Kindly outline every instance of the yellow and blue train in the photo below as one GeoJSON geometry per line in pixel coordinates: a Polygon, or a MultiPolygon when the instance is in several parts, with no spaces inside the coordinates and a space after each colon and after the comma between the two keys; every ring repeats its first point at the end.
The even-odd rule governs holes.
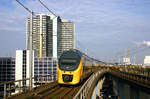
{"type": "Polygon", "coordinates": [[[58,75],[58,83],[60,84],[75,85],[81,83],[83,79],[87,77],[97,69],[95,68],[101,65],[106,64],[104,62],[100,61],[97,60],[89,57],[83,53],[78,50],[74,49],[69,49],[71,50],[65,51],[63,52],[60,57],[58,61],[57,69],[58,75]]]}

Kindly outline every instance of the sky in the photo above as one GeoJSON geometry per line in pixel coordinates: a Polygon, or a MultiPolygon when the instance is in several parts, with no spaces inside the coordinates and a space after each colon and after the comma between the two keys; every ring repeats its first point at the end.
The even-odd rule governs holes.
{"type": "MultiPolygon", "coordinates": [[[[41,0],[56,14],[63,18],[67,19],[75,23],[75,42],[76,48],[82,51],[95,58],[105,61],[117,61],[123,56],[127,55],[128,47],[130,50],[130,54],[131,58],[136,57],[136,63],[143,63],[144,57],[150,54],[149,46],[144,46],[141,44],[150,41],[150,0],[41,0]]],[[[0,0],[0,46],[0,56],[15,56],[15,50],[20,49],[26,49],[26,20],[29,16],[29,13],[21,6],[14,0],[0,0]]],[[[50,13],[36,0],[20,0],[23,4],[36,13],[50,13]]]]}

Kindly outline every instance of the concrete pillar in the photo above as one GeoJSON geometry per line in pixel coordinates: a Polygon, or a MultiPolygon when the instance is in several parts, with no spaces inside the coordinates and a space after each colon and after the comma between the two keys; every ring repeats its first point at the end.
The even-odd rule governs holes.
{"type": "Polygon", "coordinates": [[[119,87],[120,91],[119,90],[120,94],[121,99],[126,99],[124,93],[124,87],[123,83],[120,82],[120,87],[119,85],[120,89],[119,87]]]}
{"type": "MultiPolygon", "coordinates": [[[[135,88],[134,89],[131,85],[130,88],[130,99],[145,99],[143,98],[139,98],[139,90],[135,88]]],[[[147,97],[146,99],[148,99],[147,97]]]]}
{"type": "Polygon", "coordinates": [[[137,99],[150,99],[150,94],[149,94],[139,91],[139,98],[137,99]]]}
{"type": "Polygon", "coordinates": [[[124,99],[131,99],[130,96],[130,86],[128,84],[124,84],[124,99]]]}
{"type": "Polygon", "coordinates": [[[118,89],[119,90],[118,86],[119,88],[118,83],[118,79],[112,78],[113,82],[113,91],[114,91],[116,96],[118,96],[118,91],[119,93],[118,89]]]}
{"type": "Polygon", "coordinates": [[[150,99],[150,94],[149,94],[145,92],[142,92],[144,91],[139,88],[135,86],[137,85],[134,86],[131,84],[118,79],[119,78],[114,78],[116,77],[112,78],[113,82],[113,89],[116,95],[117,97],[118,95],[118,99],[150,99]]]}

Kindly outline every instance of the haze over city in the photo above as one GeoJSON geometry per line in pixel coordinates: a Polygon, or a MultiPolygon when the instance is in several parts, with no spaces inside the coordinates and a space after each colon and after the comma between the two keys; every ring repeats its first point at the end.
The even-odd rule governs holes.
{"type": "MultiPolygon", "coordinates": [[[[110,61],[117,60],[116,57],[124,56],[126,51],[126,55],[129,47],[131,49],[130,53],[132,57],[136,56],[137,63],[143,63],[144,58],[146,55],[150,55],[149,49],[148,49],[150,38],[150,18],[149,20],[150,14],[150,1],[146,0],[88,0],[74,0],[76,1],[68,0],[42,0],[53,12],[63,18],[71,20],[75,23],[75,38],[76,42],[75,44],[77,49],[79,49],[84,52],[96,58],[103,60],[110,61]],[[133,55],[132,52],[137,52],[133,55]]],[[[0,23],[0,34],[1,32],[0,41],[1,46],[0,51],[0,56],[15,56],[15,50],[20,49],[26,49],[26,20],[29,15],[27,11],[17,4],[15,0],[0,0],[0,16],[1,14],[0,23]]],[[[46,9],[42,7],[40,3],[36,0],[19,0],[22,2],[29,8],[35,12],[40,13],[50,13],[46,9]]]]}

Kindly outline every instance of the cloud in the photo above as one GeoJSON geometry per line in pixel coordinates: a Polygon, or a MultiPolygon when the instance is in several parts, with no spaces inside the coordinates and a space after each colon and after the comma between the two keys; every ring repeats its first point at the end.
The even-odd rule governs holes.
{"type": "Polygon", "coordinates": [[[139,47],[150,47],[150,41],[145,41],[141,42],[136,42],[135,44],[139,47]]]}

